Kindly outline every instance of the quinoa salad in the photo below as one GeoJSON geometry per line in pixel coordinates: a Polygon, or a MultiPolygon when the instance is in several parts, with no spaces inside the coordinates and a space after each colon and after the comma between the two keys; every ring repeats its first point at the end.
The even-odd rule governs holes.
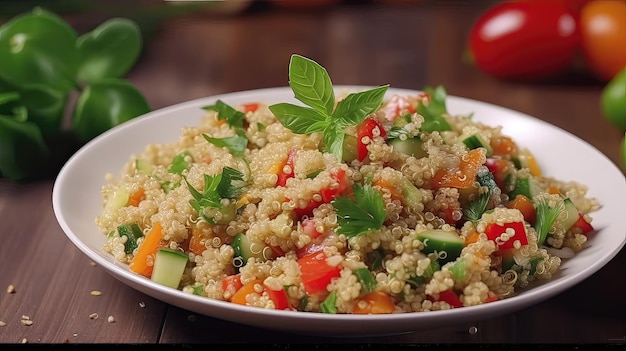
{"type": "Polygon", "coordinates": [[[543,173],[533,153],[502,132],[502,126],[488,126],[474,120],[470,110],[466,115],[452,115],[447,111],[445,87],[427,87],[415,94],[388,96],[386,85],[366,90],[335,93],[328,72],[316,62],[299,55],[292,55],[289,66],[289,83],[299,104],[279,103],[270,105],[258,100],[233,107],[219,100],[197,112],[203,115],[200,125],[183,128],[177,142],[147,145],[142,153],[131,156],[119,175],[107,174],[102,190],[103,210],[95,220],[107,240],[103,249],[136,274],[187,293],[232,303],[270,309],[339,314],[379,314],[434,311],[478,305],[508,298],[535,281],[553,279],[562,262],[584,249],[589,235],[594,233],[591,215],[600,205],[587,195],[586,185],[557,179],[543,173]]]}

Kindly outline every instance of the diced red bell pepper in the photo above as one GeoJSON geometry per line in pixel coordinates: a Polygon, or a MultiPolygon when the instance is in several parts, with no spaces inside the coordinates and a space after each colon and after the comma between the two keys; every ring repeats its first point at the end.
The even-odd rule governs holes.
{"type": "Polygon", "coordinates": [[[327,257],[324,253],[320,251],[305,256],[297,260],[301,273],[301,279],[307,294],[312,295],[320,294],[322,297],[328,293],[327,288],[333,278],[340,276],[340,268],[337,266],[332,266],[327,263],[327,257]]]}
{"type": "Polygon", "coordinates": [[[433,301],[440,301],[447,302],[450,306],[454,308],[458,308],[463,307],[463,304],[460,299],[457,295],[452,289],[448,289],[439,293],[437,297],[431,296],[428,297],[433,301]]]}
{"type": "Polygon", "coordinates": [[[328,187],[321,190],[320,194],[324,203],[329,203],[338,195],[345,191],[347,187],[346,174],[344,169],[340,169],[335,172],[331,173],[331,178],[339,185],[336,187],[328,187]]]}
{"type": "Polygon", "coordinates": [[[274,290],[264,285],[265,290],[268,294],[270,298],[274,303],[275,309],[280,310],[285,310],[291,308],[289,301],[287,293],[285,289],[278,290],[274,290]]]}
{"type": "Polygon", "coordinates": [[[349,189],[348,188],[346,178],[345,170],[340,169],[336,172],[331,174],[331,176],[338,185],[337,187],[328,187],[321,190],[320,194],[322,198],[322,201],[316,201],[312,199],[308,201],[310,202],[303,208],[295,208],[294,211],[298,217],[298,218],[302,218],[304,216],[310,216],[315,208],[319,207],[322,203],[329,203],[337,196],[349,189]]]}
{"type": "Polygon", "coordinates": [[[368,156],[367,144],[363,144],[363,138],[368,137],[369,139],[373,139],[376,131],[376,135],[378,135],[382,137],[386,137],[386,132],[384,129],[375,119],[368,117],[363,120],[357,127],[357,160],[362,161],[368,156]]]}
{"type": "Polygon", "coordinates": [[[282,163],[277,175],[278,175],[276,186],[286,186],[287,179],[294,177],[294,171],[295,157],[297,153],[297,148],[292,148],[289,152],[286,159],[282,163]]]}
{"type": "Polygon", "coordinates": [[[582,234],[586,234],[594,230],[593,226],[588,222],[585,219],[584,214],[580,213],[579,212],[579,217],[572,227],[576,227],[580,229],[582,233],[582,234]]]}
{"type": "Polygon", "coordinates": [[[254,103],[247,103],[242,105],[242,108],[244,113],[251,112],[255,112],[258,108],[260,104],[256,102],[252,102],[254,103]]]}
{"type": "Polygon", "coordinates": [[[523,222],[513,222],[500,225],[493,223],[488,224],[485,232],[488,238],[496,243],[497,247],[501,250],[503,250],[515,248],[514,243],[518,240],[522,247],[528,244],[525,227],[523,222]],[[509,228],[514,230],[514,235],[509,240],[505,241],[501,240],[501,235],[506,232],[509,228]]]}

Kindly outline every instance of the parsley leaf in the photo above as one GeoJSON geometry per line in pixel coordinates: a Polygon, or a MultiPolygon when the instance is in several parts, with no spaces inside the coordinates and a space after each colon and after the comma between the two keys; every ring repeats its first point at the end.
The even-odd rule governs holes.
{"type": "Polygon", "coordinates": [[[445,102],[447,94],[445,88],[440,85],[435,88],[427,87],[423,90],[430,95],[429,105],[419,104],[417,108],[417,113],[424,117],[424,121],[420,129],[425,132],[444,131],[452,130],[448,123],[442,115],[447,113],[446,103],[445,102]]]}
{"type": "Polygon", "coordinates": [[[243,128],[243,124],[245,119],[245,115],[243,112],[239,111],[227,104],[220,100],[217,100],[215,104],[213,105],[204,106],[203,109],[209,111],[216,111],[218,114],[218,119],[220,120],[224,119],[230,127],[237,128],[243,128]]]}
{"type": "Polygon", "coordinates": [[[341,161],[343,154],[343,148],[344,130],[346,126],[359,124],[368,115],[375,112],[381,105],[389,85],[386,85],[360,92],[350,94],[335,105],[335,96],[331,80],[326,69],[314,61],[302,56],[293,54],[291,58],[289,68],[289,83],[294,93],[295,98],[309,107],[305,107],[288,103],[280,103],[269,106],[270,110],[282,124],[296,134],[310,134],[316,132],[323,132],[324,151],[332,153],[341,161]]]}
{"type": "Polygon", "coordinates": [[[203,135],[206,140],[211,143],[218,147],[225,147],[229,149],[230,153],[234,156],[243,156],[247,146],[248,140],[243,129],[238,129],[233,137],[217,138],[210,137],[204,133],[203,135]]]}
{"type": "Polygon", "coordinates": [[[362,185],[355,183],[353,187],[354,193],[354,202],[345,196],[338,196],[332,203],[337,213],[339,226],[336,233],[343,234],[349,237],[353,237],[375,230],[380,229],[386,217],[386,213],[382,196],[369,184],[362,185]]]}
{"type": "Polygon", "coordinates": [[[193,198],[189,202],[193,209],[201,216],[211,223],[215,223],[213,220],[213,214],[218,210],[222,209],[222,199],[235,199],[241,192],[243,184],[243,173],[235,169],[228,167],[224,167],[221,173],[214,176],[204,174],[204,188],[201,193],[187,182],[187,186],[193,198]]]}

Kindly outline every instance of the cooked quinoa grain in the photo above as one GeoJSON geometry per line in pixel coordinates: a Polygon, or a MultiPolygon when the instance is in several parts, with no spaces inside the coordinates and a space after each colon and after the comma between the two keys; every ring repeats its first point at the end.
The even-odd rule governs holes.
{"type": "Polygon", "coordinates": [[[178,142],[147,145],[143,153],[131,156],[119,175],[107,174],[102,188],[103,212],[95,220],[107,240],[103,249],[138,273],[150,278],[156,268],[157,251],[164,247],[185,254],[187,259],[177,288],[190,294],[262,308],[331,313],[395,313],[424,312],[478,305],[513,296],[536,280],[551,280],[563,261],[585,248],[592,221],[591,213],[600,205],[587,195],[586,186],[545,176],[537,170],[532,153],[503,133],[501,127],[483,125],[468,115],[453,116],[444,111],[436,128],[432,126],[432,116],[422,111],[439,102],[430,94],[390,97],[378,108],[351,125],[345,125],[342,157],[328,149],[324,132],[299,133],[285,126],[271,107],[260,102],[244,106],[230,106],[221,102],[207,109],[200,125],[183,128],[178,142]]]}

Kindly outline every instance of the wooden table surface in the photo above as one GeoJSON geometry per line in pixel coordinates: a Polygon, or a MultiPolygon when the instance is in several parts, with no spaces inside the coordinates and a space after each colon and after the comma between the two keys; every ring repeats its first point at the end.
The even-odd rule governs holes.
{"type": "MultiPolygon", "coordinates": [[[[294,52],[312,58],[327,68],[335,84],[364,85],[389,84],[394,87],[415,89],[443,84],[449,93],[508,107],[536,117],[572,133],[595,147],[619,166],[622,133],[602,118],[598,107],[602,84],[586,77],[569,77],[542,84],[503,81],[487,76],[462,60],[469,27],[489,2],[438,1],[418,1],[413,4],[346,3],[323,11],[307,12],[256,6],[241,14],[224,16],[207,13],[180,15],[152,25],[139,62],[127,76],[144,94],[154,109],[193,99],[221,93],[287,85],[288,59],[294,52]]],[[[54,179],[22,183],[0,182],[0,322],[0,343],[275,343],[498,343],[596,343],[618,345],[626,343],[626,280],[624,276],[626,254],[623,250],[600,271],[565,292],[531,307],[499,317],[458,324],[452,321],[446,327],[400,335],[363,337],[356,339],[297,335],[234,324],[174,307],[134,290],[96,266],[68,240],[55,219],[51,201],[54,179]],[[33,322],[29,326],[20,321],[27,317],[33,322]],[[101,290],[102,296],[91,296],[93,290],[101,290]],[[8,285],[14,285],[14,293],[7,292],[8,285]]],[[[83,17],[70,16],[78,25],[83,17]]]]}

